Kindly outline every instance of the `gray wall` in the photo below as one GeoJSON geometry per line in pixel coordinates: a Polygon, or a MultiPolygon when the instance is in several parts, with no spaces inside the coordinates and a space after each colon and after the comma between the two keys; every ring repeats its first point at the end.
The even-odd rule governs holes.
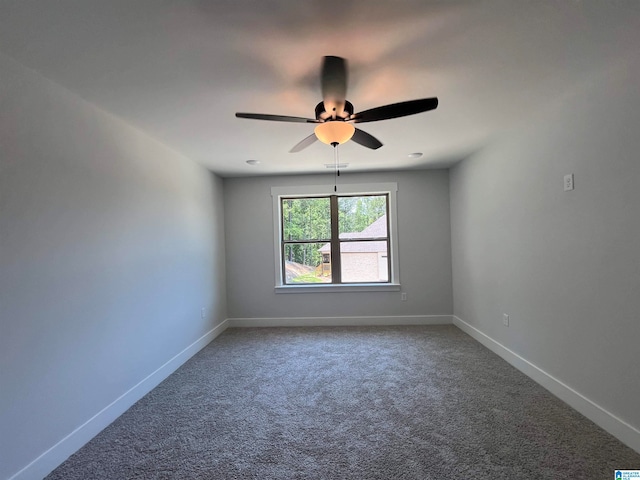
{"type": "Polygon", "coordinates": [[[638,93],[639,64],[622,59],[612,63],[609,69],[585,80],[559,102],[541,112],[534,120],[511,130],[451,171],[451,208],[454,314],[629,424],[640,430],[640,377],[638,371],[638,342],[640,338],[640,141],[640,97],[638,93]],[[575,174],[575,191],[563,192],[563,175],[575,174]],[[510,314],[510,327],[502,325],[502,313],[510,314]]]}
{"type": "Polygon", "coordinates": [[[4,56],[0,59],[0,478],[9,478],[226,318],[222,180],[191,162],[4,56]],[[205,319],[201,319],[201,307],[206,307],[205,319]]]}
{"type": "Polygon", "coordinates": [[[333,175],[268,177],[225,179],[225,224],[228,272],[227,279],[229,318],[250,318],[273,317],[277,318],[367,316],[434,315],[451,314],[452,308],[448,170],[443,170],[364,174],[343,174],[338,181],[344,184],[398,182],[399,267],[402,290],[407,292],[408,300],[401,303],[399,292],[353,292],[293,294],[275,294],[274,289],[274,260],[271,186],[333,185],[333,175]]]}

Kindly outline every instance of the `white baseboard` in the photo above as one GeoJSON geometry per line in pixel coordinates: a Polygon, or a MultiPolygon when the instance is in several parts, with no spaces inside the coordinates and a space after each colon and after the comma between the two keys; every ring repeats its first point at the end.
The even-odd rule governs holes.
{"type": "Polygon", "coordinates": [[[640,431],[554,377],[543,370],[453,314],[453,324],[501,357],[509,363],[596,424],[636,451],[640,453],[640,431]]]}
{"type": "Polygon", "coordinates": [[[314,326],[373,326],[396,325],[439,325],[452,323],[452,315],[406,315],[404,316],[358,316],[336,317],[296,317],[256,318],[233,318],[227,319],[229,323],[229,327],[291,327],[314,326]]]}
{"type": "Polygon", "coordinates": [[[96,414],[11,477],[7,480],[29,480],[42,479],[75,452],[111,423],[135,403],[170,375],[189,359],[227,329],[229,323],[225,320],[180,352],[96,414]]]}

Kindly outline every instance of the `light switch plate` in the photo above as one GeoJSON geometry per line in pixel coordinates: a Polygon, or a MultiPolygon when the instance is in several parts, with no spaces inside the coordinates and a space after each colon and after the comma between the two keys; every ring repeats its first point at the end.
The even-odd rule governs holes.
{"type": "Polygon", "coordinates": [[[570,191],[574,189],[574,179],[573,174],[568,174],[564,176],[564,191],[570,191]]]}

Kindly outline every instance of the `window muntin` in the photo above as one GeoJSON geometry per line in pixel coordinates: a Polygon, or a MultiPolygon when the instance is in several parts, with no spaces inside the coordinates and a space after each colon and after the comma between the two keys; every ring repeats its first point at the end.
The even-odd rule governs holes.
{"type": "Polygon", "coordinates": [[[357,194],[308,197],[280,197],[281,276],[285,285],[321,284],[388,283],[391,276],[389,225],[389,193],[377,194],[357,194]]]}

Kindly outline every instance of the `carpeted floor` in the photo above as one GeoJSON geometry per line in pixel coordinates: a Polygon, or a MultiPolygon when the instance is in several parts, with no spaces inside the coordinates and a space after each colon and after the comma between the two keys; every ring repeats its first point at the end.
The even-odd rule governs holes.
{"type": "Polygon", "coordinates": [[[640,456],[560,401],[454,326],[277,328],[227,330],[48,476],[53,479],[511,479],[613,479],[615,469],[640,469],[640,456]]]}

